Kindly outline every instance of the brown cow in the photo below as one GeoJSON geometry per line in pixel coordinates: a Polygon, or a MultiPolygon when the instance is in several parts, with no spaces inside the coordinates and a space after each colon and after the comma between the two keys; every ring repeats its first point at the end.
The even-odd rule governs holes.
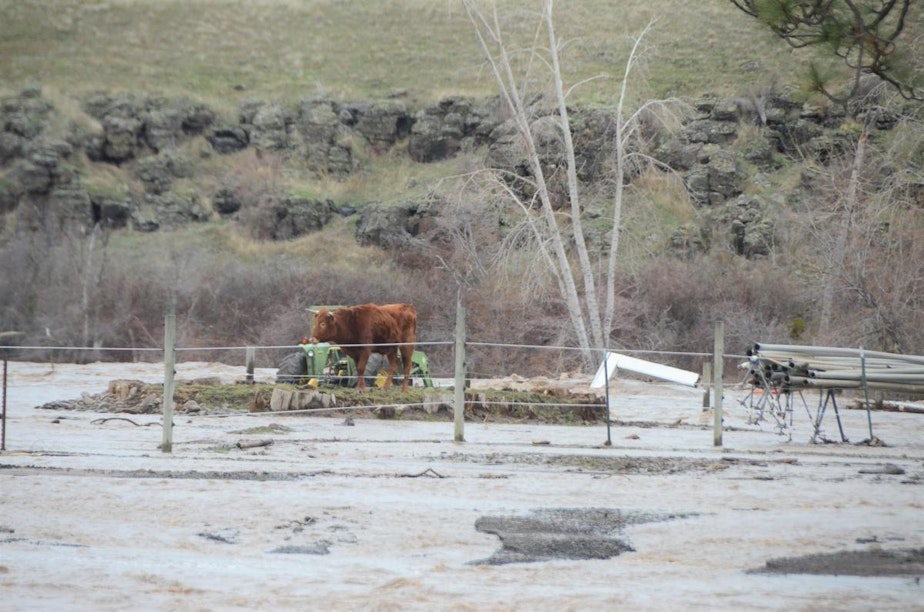
{"type": "Polygon", "coordinates": [[[389,374],[385,383],[386,388],[390,386],[397,371],[397,354],[400,349],[404,367],[404,376],[402,391],[408,391],[416,333],[417,312],[412,304],[391,304],[382,306],[371,304],[365,304],[330,311],[324,307],[315,313],[315,323],[310,342],[329,342],[340,345],[343,351],[355,362],[358,376],[357,389],[365,392],[364,372],[370,355],[374,352],[384,355],[389,361],[389,374]]]}

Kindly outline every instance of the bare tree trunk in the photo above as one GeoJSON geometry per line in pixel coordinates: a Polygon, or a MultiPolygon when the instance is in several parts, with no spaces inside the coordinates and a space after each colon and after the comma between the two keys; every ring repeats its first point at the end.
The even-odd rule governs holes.
{"type": "MultiPolygon", "coordinates": [[[[577,174],[577,164],[566,101],[571,89],[566,90],[563,81],[557,40],[553,20],[553,0],[543,0],[542,23],[549,41],[547,65],[550,69],[567,168],[567,180],[571,227],[577,259],[577,273],[573,270],[566,247],[566,239],[558,224],[530,122],[531,117],[522,95],[501,31],[496,6],[491,21],[487,18],[476,0],[462,0],[473,24],[481,47],[492,69],[503,99],[510,111],[523,140],[545,226],[542,232],[534,224],[530,224],[542,251],[542,257],[550,266],[559,284],[579,346],[583,349],[586,363],[593,360],[592,347],[606,347],[614,317],[616,268],[623,200],[627,140],[635,130],[639,110],[627,119],[623,117],[630,75],[641,41],[650,29],[650,23],[635,42],[622,80],[617,115],[616,153],[617,179],[612,236],[608,249],[606,303],[602,317],[593,265],[583,229],[581,198],[577,174]],[[580,274],[582,284],[578,285],[575,274],[580,274]]],[[[513,190],[504,186],[507,192],[528,216],[532,214],[531,207],[522,201],[513,190]]],[[[533,56],[540,51],[534,47],[533,56]]]]}
{"type": "Polygon", "coordinates": [[[825,283],[822,296],[818,335],[819,339],[827,339],[830,331],[835,288],[838,278],[843,276],[844,261],[846,256],[846,246],[858,197],[859,183],[859,176],[863,166],[867,136],[865,129],[858,140],[842,217],[833,251],[830,256],[825,274],[825,283]]]}
{"type": "MultiPolygon", "coordinates": [[[[592,359],[590,339],[587,334],[587,326],[581,305],[580,297],[567,254],[563,238],[556,221],[553,207],[530,125],[528,109],[523,101],[503,39],[495,6],[493,14],[493,21],[489,22],[475,0],[462,0],[475,29],[479,42],[490,64],[502,96],[510,111],[522,136],[540,200],[542,216],[546,223],[550,245],[554,255],[544,253],[544,257],[555,261],[555,270],[577,338],[579,347],[583,349],[584,358],[588,363],[592,359]]],[[[546,15],[551,18],[550,0],[546,15]]],[[[572,201],[572,207],[579,206],[579,202],[572,201]]],[[[554,55],[558,50],[554,48],[549,51],[554,55]]],[[[562,125],[563,130],[568,126],[562,125]]]]}
{"type": "Polygon", "coordinates": [[[608,336],[613,324],[615,305],[615,284],[624,190],[626,151],[625,146],[626,140],[625,127],[626,123],[623,119],[626,93],[628,89],[628,82],[632,67],[637,54],[639,45],[651,27],[649,23],[635,42],[626,64],[617,107],[616,122],[616,189],[614,201],[612,236],[610,242],[607,269],[606,301],[605,305],[603,326],[608,336]]]}
{"type": "Polygon", "coordinates": [[[596,286],[590,258],[584,237],[577,174],[577,166],[564,89],[561,72],[558,47],[552,17],[552,0],[547,0],[543,18],[548,35],[553,77],[561,130],[567,159],[567,172],[571,219],[575,244],[584,283],[584,293],[593,344],[598,347],[606,346],[596,295],[596,286]]]}

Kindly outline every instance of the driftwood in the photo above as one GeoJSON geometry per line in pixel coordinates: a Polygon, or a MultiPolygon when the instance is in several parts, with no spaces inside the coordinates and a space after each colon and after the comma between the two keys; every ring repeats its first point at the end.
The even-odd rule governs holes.
{"type": "Polygon", "coordinates": [[[399,477],[410,478],[417,478],[425,476],[439,478],[439,479],[446,478],[446,476],[440,474],[431,468],[429,468],[417,474],[405,474],[399,475],[399,477]]]}
{"type": "Polygon", "coordinates": [[[901,475],[905,474],[905,470],[897,465],[890,463],[885,463],[884,465],[860,469],[859,474],[895,475],[901,475]]]}
{"type": "Polygon", "coordinates": [[[123,417],[109,417],[107,418],[100,418],[92,420],[90,424],[102,424],[107,422],[116,420],[121,421],[125,421],[133,425],[138,426],[147,426],[162,425],[156,422],[146,423],[142,425],[130,419],[123,417]]]}
{"type": "Polygon", "coordinates": [[[273,439],[264,439],[266,440],[248,441],[242,440],[237,442],[236,446],[240,449],[246,449],[269,446],[273,444],[273,439]]]}

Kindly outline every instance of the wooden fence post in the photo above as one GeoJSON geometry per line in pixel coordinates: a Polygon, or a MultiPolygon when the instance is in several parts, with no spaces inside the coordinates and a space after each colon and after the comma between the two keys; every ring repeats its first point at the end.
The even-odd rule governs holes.
{"type": "Polygon", "coordinates": [[[465,379],[465,313],[462,301],[461,287],[457,294],[455,334],[455,369],[454,392],[454,441],[459,442],[464,442],[464,401],[465,379]]]}
{"type": "Polygon", "coordinates": [[[724,322],[720,320],[715,322],[714,357],[714,383],[713,387],[714,401],[714,446],[722,446],[722,432],[723,410],[722,404],[723,394],[724,358],[724,322]]]}
{"type": "Polygon", "coordinates": [[[7,361],[14,356],[13,349],[25,335],[23,332],[13,331],[0,332],[0,357],[3,361],[2,386],[2,432],[0,432],[0,451],[6,451],[6,431],[8,406],[7,403],[7,386],[8,382],[7,378],[8,372],[7,365],[7,361]]]}
{"type": "Polygon", "coordinates": [[[0,434],[0,451],[5,451],[7,414],[7,360],[5,356],[3,358],[2,391],[2,434],[0,434]]]}
{"type": "Polygon", "coordinates": [[[710,361],[703,361],[701,381],[702,379],[704,389],[702,401],[702,407],[707,410],[711,405],[711,401],[710,397],[711,393],[712,375],[712,369],[710,361]]]}
{"type": "Polygon", "coordinates": [[[174,400],[175,350],[175,329],[176,319],[175,314],[167,314],[165,318],[164,378],[163,411],[163,434],[161,450],[166,453],[172,452],[172,440],[174,400]]]}
{"type": "Polygon", "coordinates": [[[610,375],[608,369],[609,352],[604,351],[603,356],[603,365],[605,384],[605,415],[607,427],[607,437],[604,445],[608,447],[612,446],[611,429],[611,421],[610,398],[609,381],[610,375]]]}

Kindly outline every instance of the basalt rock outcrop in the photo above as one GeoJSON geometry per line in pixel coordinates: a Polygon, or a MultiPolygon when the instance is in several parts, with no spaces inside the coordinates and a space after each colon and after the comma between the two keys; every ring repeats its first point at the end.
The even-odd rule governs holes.
{"type": "MultiPolygon", "coordinates": [[[[516,125],[508,118],[499,100],[452,96],[416,109],[399,95],[378,100],[351,102],[307,98],[293,104],[261,100],[246,100],[235,117],[222,116],[207,105],[189,98],[101,93],[80,101],[81,117],[61,110],[37,87],[0,99],[0,216],[14,219],[17,232],[61,224],[102,225],[139,231],[153,231],[222,217],[234,219],[249,209],[264,215],[262,237],[284,240],[323,229],[335,215],[358,211],[356,241],[390,248],[426,233],[439,209],[418,201],[386,204],[371,202],[348,209],[339,203],[280,192],[263,202],[241,188],[235,177],[208,176],[201,160],[252,153],[322,175],[343,178],[362,169],[364,159],[402,151],[413,161],[424,165],[461,155],[480,155],[487,166],[497,169],[523,197],[532,197],[532,171],[516,125]],[[99,175],[111,178],[100,186],[99,175]]],[[[799,105],[783,95],[736,99],[706,96],[691,103],[679,129],[671,133],[648,126],[646,137],[659,164],[680,176],[695,205],[710,213],[703,218],[723,226],[728,244],[745,257],[760,257],[773,245],[773,225],[766,220],[773,202],[765,197],[742,195],[787,160],[807,155],[823,164],[848,150],[855,136],[837,129],[844,119],[834,110],[799,105]]],[[[616,118],[611,109],[572,109],[569,115],[581,184],[600,186],[611,180],[616,118]]],[[[533,125],[537,148],[555,206],[564,209],[568,204],[563,141],[554,108],[543,112],[537,104],[533,125]]],[[[702,228],[686,227],[673,243],[680,250],[706,248],[702,228]]],[[[639,170],[630,163],[625,167],[623,180],[633,181],[639,170]]],[[[896,122],[884,120],[875,123],[877,129],[890,129],[896,122]]]]}
{"type": "Polygon", "coordinates": [[[434,213],[427,202],[417,201],[410,201],[397,205],[384,205],[380,203],[372,203],[365,207],[356,228],[356,240],[361,246],[373,245],[389,249],[406,245],[412,239],[419,236],[422,230],[428,227],[427,217],[434,213]]]}
{"type": "Polygon", "coordinates": [[[492,132],[500,123],[498,116],[498,100],[494,99],[479,101],[460,96],[450,96],[431,106],[417,111],[414,116],[408,142],[408,152],[412,160],[423,163],[430,163],[449,158],[462,151],[469,152],[492,142],[492,132]]]}

